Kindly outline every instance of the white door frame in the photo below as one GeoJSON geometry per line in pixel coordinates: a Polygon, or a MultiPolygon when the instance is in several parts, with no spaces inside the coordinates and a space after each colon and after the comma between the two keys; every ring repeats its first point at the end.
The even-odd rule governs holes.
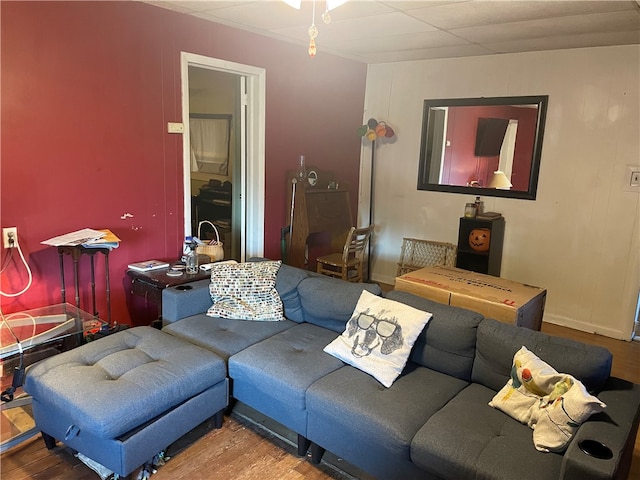
{"type": "Polygon", "coordinates": [[[246,95],[241,95],[243,104],[239,107],[247,115],[242,115],[240,136],[242,140],[240,149],[241,179],[240,185],[234,186],[240,188],[241,210],[241,260],[255,256],[264,257],[264,210],[265,198],[264,194],[265,158],[265,109],[266,73],[264,69],[185,52],[181,52],[182,112],[184,130],[183,139],[184,223],[185,236],[191,235],[191,207],[189,117],[189,88],[188,67],[193,66],[234,74],[244,79],[242,83],[246,84],[246,95]]]}

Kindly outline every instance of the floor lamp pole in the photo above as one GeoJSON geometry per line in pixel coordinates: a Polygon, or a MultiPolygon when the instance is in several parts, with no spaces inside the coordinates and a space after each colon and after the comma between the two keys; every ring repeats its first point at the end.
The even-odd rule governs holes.
{"type": "MultiPolygon", "coordinates": [[[[375,139],[371,143],[371,157],[370,180],[370,191],[369,214],[369,225],[373,225],[374,215],[374,165],[375,159],[374,155],[375,151],[375,139]]],[[[367,261],[367,280],[369,281],[371,278],[371,254],[372,248],[373,232],[372,232],[369,239],[367,261]]]]}

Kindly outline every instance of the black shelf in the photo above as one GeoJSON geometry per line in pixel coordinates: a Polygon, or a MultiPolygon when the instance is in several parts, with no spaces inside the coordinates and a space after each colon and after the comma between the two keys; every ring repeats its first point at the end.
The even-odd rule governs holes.
{"type": "MultiPolygon", "coordinates": [[[[463,269],[496,276],[500,276],[505,223],[504,217],[489,220],[461,217],[459,226],[458,249],[456,263],[456,267],[463,269]],[[472,248],[470,244],[470,235],[472,231],[480,229],[486,229],[489,233],[489,244],[487,249],[482,251],[483,245],[477,246],[480,250],[472,248]]],[[[478,243],[482,244],[482,238],[480,238],[478,243]]]]}

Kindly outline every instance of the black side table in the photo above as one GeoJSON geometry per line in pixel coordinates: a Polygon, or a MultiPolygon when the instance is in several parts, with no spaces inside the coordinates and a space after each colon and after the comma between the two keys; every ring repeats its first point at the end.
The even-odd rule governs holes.
{"type": "Polygon", "coordinates": [[[212,272],[199,270],[197,274],[190,274],[184,273],[180,276],[172,276],[166,275],[170,268],[166,268],[143,272],[129,269],[125,272],[131,281],[130,290],[131,295],[145,298],[143,312],[133,306],[133,301],[130,307],[130,311],[132,318],[132,323],[139,324],[144,324],[151,318],[151,325],[160,328],[162,324],[161,320],[162,312],[162,291],[166,288],[210,278],[212,272]],[[136,321],[138,318],[142,318],[142,322],[136,321]]]}
{"type": "Polygon", "coordinates": [[[461,269],[468,270],[499,277],[501,272],[502,253],[503,247],[505,227],[505,221],[504,217],[487,220],[476,218],[470,218],[460,217],[457,257],[456,260],[456,267],[461,269]],[[473,247],[470,242],[470,233],[477,231],[485,231],[489,234],[484,236],[486,239],[481,246],[473,247]]]}

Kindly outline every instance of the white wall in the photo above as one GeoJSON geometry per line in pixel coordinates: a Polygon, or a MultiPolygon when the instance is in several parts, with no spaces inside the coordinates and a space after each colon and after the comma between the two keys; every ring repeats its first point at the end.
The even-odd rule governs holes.
{"type": "MultiPolygon", "coordinates": [[[[483,197],[485,210],[502,212],[507,222],[502,267],[502,277],[547,288],[547,300],[544,321],[618,338],[630,339],[640,280],[640,194],[622,190],[627,165],[640,165],[640,46],[592,48],[370,65],[368,70],[364,121],[371,117],[386,122],[396,130],[394,143],[378,143],[375,154],[374,222],[377,226],[373,248],[372,279],[393,284],[403,236],[457,243],[458,222],[466,203],[475,199],[471,195],[418,191],[416,187],[424,99],[532,95],[549,95],[537,197],[536,201],[483,197]]],[[[370,142],[363,141],[359,211],[361,225],[368,222],[370,142]]]]}

